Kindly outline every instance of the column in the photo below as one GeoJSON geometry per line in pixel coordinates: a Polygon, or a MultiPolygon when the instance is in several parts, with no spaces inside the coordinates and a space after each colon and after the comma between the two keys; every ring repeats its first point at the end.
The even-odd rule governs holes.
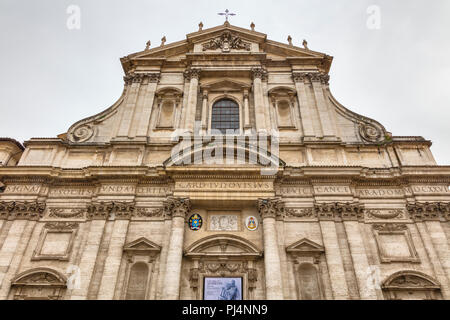
{"type": "Polygon", "coordinates": [[[138,127],[136,136],[141,137],[146,137],[148,133],[150,123],[150,119],[152,111],[152,108],[154,101],[157,85],[160,79],[160,73],[150,73],[145,75],[148,79],[147,87],[144,100],[143,108],[138,127]]]}
{"type": "Polygon", "coordinates": [[[335,222],[335,214],[334,209],[330,217],[329,206],[326,204],[320,204],[314,208],[318,215],[322,238],[325,249],[326,261],[331,282],[331,287],[334,299],[339,300],[349,300],[349,292],[346,279],[343,261],[339,244],[335,222]]]}
{"type": "Polygon", "coordinates": [[[293,78],[296,88],[300,112],[300,116],[304,134],[305,139],[312,138],[315,136],[314,131],[312,113],[309,105],[308,104],[307,94],[305,86],[305,81],[307,81],[307,73],[299,72],[293,72],[293,78]]]}
{"type": "Polygon", "coordinates": [[[72,300],[83,300],[87,299],[88,292],[91,281],[93,274],[102,237],[106,222],[106,220],[93,220],[89,222],[90,226],[87,240],[84,246],[81,250],[83,251],[79,264],[81,274],[80,287],[72,290],[70,298],[72,300]]]}
{"type": "Polygon", "coordinates": [[[190,80],[188,97],[186,114],[185,119],[185,128],[189,131],[193,133],[194,129],[195,115],[196,111],[197,99],[198,84],[200,73],[200,69],[190,69],[185,72],[185,76],[190,80]]]}
{"type": "Polygon", "coordinates": [[[276,226],[276,216],[281,214],[282,210],[284,209],[282,201],[276,198],[269,199],[262,199],[258,200],[258,209],[262,218],[263,226],[264,254],[266,289],[266,299],[271,300],[281,300],[284,298],[283,294],[280,256],[278,246],[276,226]]]}
{"type": "Polygon", "coordinates": [[[107,257],[105,261],[102,277],[99,290],[97,297],[100,300],[113,300],[118,274],[123,254],[123,247],[125,243],[129,222],[129,220],[115,220],[113,228],[111,238],[109,245],[107,257]]]}
{"type": "Polygon", "coordinates": [[[203,99],[202,104],[202,114],[201,118],[202,124],[202,129],[205,133],[208,126],[207,122],[208,116],[207,118],[208,112],[208,92],[207,90],[203,90],[202,99],[203,99]]]}
{"type": "Polygon", "coordinates": [[[125,79],[127,86],[127,90],[125,103],[120,106],[121,110],[121,116],[118,117],[118,124],[117,137],[128,137],[130,127],[136,104],[141,83],[143,79],[143,74],[131,74],[133,75],[126,76],[125,79]]]}
{"type": "Polygon", "coordinates": [[[175,198],[169,198],[165,201],[164,208],[165,214],[172,215],[172,223],[168,249],[164,282],[162,299],[167,300],[175,300],[179,299],[181,271],[183,249],[185,220],[190,211],[190,203],[189,199],[175,198]]]}
{"type": "Polygon", "coordinates": [[[244,132],[245,134],[250,133],[251,127],[250,123],[249,106],[249,92],[246,88],[244,91],[244,132]]]}
{"type": "Polygon", "coordinates": [[[317,109],[319,113],[320,120],[323,133],[324,137],[334,137],[336,136],[334,123],[332,121],[330,111],[329,113],[327,102],[324,97],[322,83],[325,82],[327,76],[322,74],[316,73],[312,73],[310,76],[313,88],[317,109]]]}
{"type": "Polygon", "coordinates": [[[262,68],[252,68],[253,81],[254,103],[256,126],[256,131],[258,132],[265,129],[266,122],[265,117],[265,110],[264,112],[265,107],[262,84],[262,78],[266,76],[266,71],[262,68]]]}
{"type": "Polygon", "coordinates": [[[360,298],[363,300],[377,300],[377,294],[374,286],[367,286],[367,280],[368,276],[369,264],[363,239],[360,230],[358,221],[343,221],[353,263],[355,273],[359,289],[360,298]]]}
{"type": "Polygon", "coordinates": [[[6,238],[0,251],[0,287],[3,287],[5,285],[3,280],[9,268],[10,268],[11,262],[20,244],[21,238],[28,221],[26,220],[14,220],[9,230],[6,238]]]}

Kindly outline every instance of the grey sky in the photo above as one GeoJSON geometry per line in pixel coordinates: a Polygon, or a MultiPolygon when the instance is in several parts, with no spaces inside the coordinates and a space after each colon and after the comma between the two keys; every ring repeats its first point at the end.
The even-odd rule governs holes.
{"type": "Polygon", "coordinates": [[[147,40],[151,40],[153,46],[158,45],[163,35],[167,36],[167,43],[184,39],[186,34],[197,30],[201,20],[206,28],[222,24],[225,19],[216,14],[228,8],[238,15],[229,19],[233,25],[248,28],[252,20],[256,25],[256,30],[267,34],[269,39],[286,43],[287,36],[291,35],[296,46],[306,37],[310,49],[335,56],[331,71],[330,89],[337,100],[353,111],[378,120],[395,135],[420,135],[433,141],[432,150],[439,164],[450,164],[450,127],[450,91],[449,86],[450,58],[450,0],[370,0],[342,0],[214,1],[92,0],[38,0],[0,0],[0,109],[0,135],[23,141],[33,137],[53,137],[66,131],[72,123],[106,109],[116,101],[123,89],[122,70],[119,58],[144,49],[147,40]],[[81,8],[81,30],[69,30],[66,26],[67,17],[66,8],[73,3],[81,8]],[[366,12],[369,5],[378,5],[381,10],[381,30],[369,30],[365,24],[369,16],[366,12]]]}

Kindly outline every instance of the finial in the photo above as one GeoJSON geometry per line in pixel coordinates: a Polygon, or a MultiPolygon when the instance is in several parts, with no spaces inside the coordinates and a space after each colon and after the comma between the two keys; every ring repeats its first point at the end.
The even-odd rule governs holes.
{"type": "Polygon", "coordinates": [[[201,21],[198,26],[199,27],[198,31],[202,31],[203,27],[203,23],[201,21]]]}
{"type": "Polygon", "coordinates": [[[151,41],[149,41],[151,40],[147,41],[146,45],[145,50],[149,50],[151,45],[151,41]]]}
{"type": "Polygon", "coordinates": [[[255,31],[255,25],[252,21],[250,25],[252,31],[255,31]]]}
{"type": "Polygon", "coordinates": [[[289,35],[287,39],[288,42],[290,46],[294,45],[292,43],[292,37],[289,35]]]}
{"type": "Polygon", "coordinates": [[[164,35],[163,38],[161,40],[161,46],[164,46],[166,41],[166,37],[164,35]]]}
{"type": "Polygon", "coordinates": [[[309,50],[308,46],[308,42],[304,39],[302,45],[303,43],[303,47],[307,50],[309,50]]]}

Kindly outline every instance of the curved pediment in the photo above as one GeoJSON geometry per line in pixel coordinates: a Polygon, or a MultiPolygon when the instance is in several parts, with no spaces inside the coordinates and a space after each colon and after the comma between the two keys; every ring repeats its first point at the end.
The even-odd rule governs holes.
{"type": "Polygon", "coordinates": [[[388,277],[383,283],[382,288],[387,289],[439,289],[440,287],[439,283],[431,277],[423,273],[416,271],[410,270],[412,271],[403,271],[397,272],[388,277]]]}
{"type": "Polygon", "coordinates": [[[162,163],[165,167],[176,166],[202,164],[218,164],[222,165],[231,164],[241,164],[257,165],[267,167],[283,167],[287,164],[275,155],[265,150],[251,146],[247,139],[243,144],[239,145],[239,144],[234,145],[232,150],[234,162],[229,164],[227,161],[227,152],[232,153],[228,151],[226,141],[212,142],[204,142],[201,146],[197,146],[193,143],[183,146],[180,142],[172,151],[172,155],[162,163]]]}
{"type": "Polygon", "coordinates": [[[44,286],[66,286],[67,281],[66,277],[59,272],[49,268],[42,267],[25,271],[17,275],[12,281],[13,286],[25,285],[44,286]]]}
{"type": "Polygon", "coordinates": [[[216,258],[221,257],[225,257],[232,258],[230,257],[245,258],[256,258],[262,256],[262,251],[249,241],[236,235],[219,234],[206,237],[195,242],[185,249],[185,256],[193,258],[206,257],[216,258]]]}

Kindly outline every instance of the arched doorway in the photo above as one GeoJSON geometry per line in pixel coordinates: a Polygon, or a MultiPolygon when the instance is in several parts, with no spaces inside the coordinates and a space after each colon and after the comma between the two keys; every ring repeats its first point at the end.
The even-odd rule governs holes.
{"type": "Polygon", "coordinates": [[[262,257],[262,251],[246,239],[233,235],[219,234],[206,237],[195,242],[185,250],[185,257],[188,258],[191,265],[189,276],[190,287],[193,291],[193,298],[199,300],[203,299],[208,300],[225,300],[229,299],[242,300],[254,299],[253,294],[258,276],[256,265],[257,261],[262,257]],[[236,289],[237,287],[238,295],[236,295],[236,289]]]}

